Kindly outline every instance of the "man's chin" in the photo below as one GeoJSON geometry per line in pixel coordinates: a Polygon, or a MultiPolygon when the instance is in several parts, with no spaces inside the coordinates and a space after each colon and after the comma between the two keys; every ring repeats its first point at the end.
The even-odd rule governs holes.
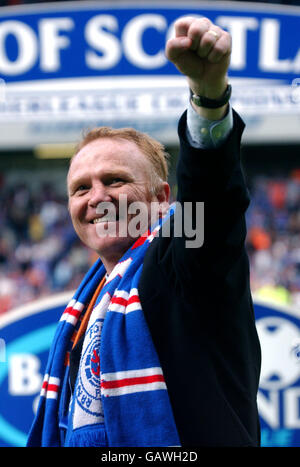
{"type": "Polygon", "coordinates": [[[118,238],[118,239],[127,237],[127,225],[118,221],[107,221],[103,222],[99,222],[95,224],[96,234],[100,239],[109,237],[110,238],[118,238]]]}
{"type": "Polygon", "coordinates": [[[140,229],[134,230],[132,232],[128,231],[128,223],[117,221],[109,221],[107,222],[101,222],[94,224],[90,224],[89,228],[81,231],[82,232],[77,232],[83,243],[93,250],[97,252],[100,257],[104,255],[109,256],[117,254],[121,257],[133,244],[141,235],[140,229]]]}
{"type": "Polygon", "coordinates": [[[107,235],[104,235],[100,237],[94,238],[92,242],[88,242],[88,246],[90,246],[93,250],[97,252],[100,257],[107,256],[114,256],[119,255],[119,259],[131,246],[136,240],[136,238],[126,237],[111,236],[107,235]]]}

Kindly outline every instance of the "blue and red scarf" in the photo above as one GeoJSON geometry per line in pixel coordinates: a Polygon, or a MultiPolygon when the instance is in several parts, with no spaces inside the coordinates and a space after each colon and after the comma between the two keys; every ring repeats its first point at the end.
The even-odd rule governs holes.
{"type": "Polygon", "coordinates": [[[120,260],[107,279],[96,300],[86,329],[77,379],[73,394],[70,399],[68,365],[65,364],[72,345],[72,339],[100,282],[105,274],[104,266],[99,259],[88,272],[64,312],[59,322],[49,355],[37,413],[28,438],[27,446],[103,446],[103,431],[108,446],[130,447],[135,446],[179,446],[180,444],[163,374],[142,309],[138,291],[139,280],[146,251],[160,227],[159,225],[146,235],[139,238],[120,260]],[[62,438],[62,430],[65,434],[62,438]]]}

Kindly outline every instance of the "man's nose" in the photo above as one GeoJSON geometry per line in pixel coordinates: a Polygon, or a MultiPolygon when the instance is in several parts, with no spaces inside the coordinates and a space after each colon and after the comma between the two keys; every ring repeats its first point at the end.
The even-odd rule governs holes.
{"type": "Polygon", "coordinates": [[[106,187],[103,183],[99,182],[95,183],[94,183],[90,191],[90,195],[89,200],[88,202],[90,207],[96,208],[101,202],[107,202],[111,201],[111,197],[108,192],[108,187],[106,187]]]}

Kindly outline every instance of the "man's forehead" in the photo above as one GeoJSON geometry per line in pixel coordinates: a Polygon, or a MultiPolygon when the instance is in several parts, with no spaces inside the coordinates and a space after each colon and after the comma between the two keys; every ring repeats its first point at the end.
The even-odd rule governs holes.
{"type": "Polygon", "coordinates": [[[115,174],[127,170],[134,170],[138,168],[148,172],[150,164],[146,156],[134,142],[121,138],[116,138],[102,137],[104,138],[99,138],[87,144],[79,151],[74,155],[70,163],[68,174],[68,179],[79,173],[87,173],[91,170],[102,170],[109,171],[115,174]],[[93,160],[97,162],[97,164],[90,164],[93,160]]]}
{"type": "Polygon", "coordinates": [[[119,137],[110,138],[112,137],[100,137],[88,143],[79,150],[73,157],[71,161],[71,166],[76,161],[82,160],[84,158],[96,158],[105,160],[107,158],[113,158],[112,161],[116,163],[118,160],[123,163],[123,157],[128,163],[132,159],[141,160],[142,164],[147,159],[145,155],[133,140],[132,141],[119,137]]]}

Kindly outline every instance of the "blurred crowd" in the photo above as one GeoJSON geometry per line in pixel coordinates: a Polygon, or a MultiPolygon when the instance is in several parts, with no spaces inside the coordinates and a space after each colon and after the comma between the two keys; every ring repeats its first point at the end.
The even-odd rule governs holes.
{"type": "MultiPolygon", "coordinates": [[[[7,186],[3,177],[0,181],[0,232],[0,313],[42,297],[58,292],[75,289],[85,273],[97,257],[79,241],[72,227],[68,212],[66,195],[58,194],[54,183],[42,183],[33,191],[31,186],[23,182],[7,186]]],[[[247,213],[248,236],[247,243],[251,267],[251,290],[263,298],[281,303],[292,304],[300,307],[300,170],[292,173],[289,177],[280,179],[261,177],[253,179],[250,189],[252,201],[247,213]]]]}
{"type": "Polygon", "coordinates": [[[260,297],[280,303],[294,305],[300,308],[300,170],[294,170],[288,178],[271,178],[259,177],[254,180],[251,192],[251,203],[247,215],[247,225],[248,229],[247,242],[251,268],[251,289],[260,297]]]}
{"type": "Polygon", "coordinates": [[[0,242],[0,313],[42,297],[61,291],[73,290],[78,284],[94,259],[92,253],[83,246],[77,238],[70,221],[66,199],[63,195],[58,195],[53,184],[44,183],[34,192],[24,183],[9,187],[5,186],[5,180],[2,180],[2,186],[0,186],[0,229],[1,233],[0,242]]]}

